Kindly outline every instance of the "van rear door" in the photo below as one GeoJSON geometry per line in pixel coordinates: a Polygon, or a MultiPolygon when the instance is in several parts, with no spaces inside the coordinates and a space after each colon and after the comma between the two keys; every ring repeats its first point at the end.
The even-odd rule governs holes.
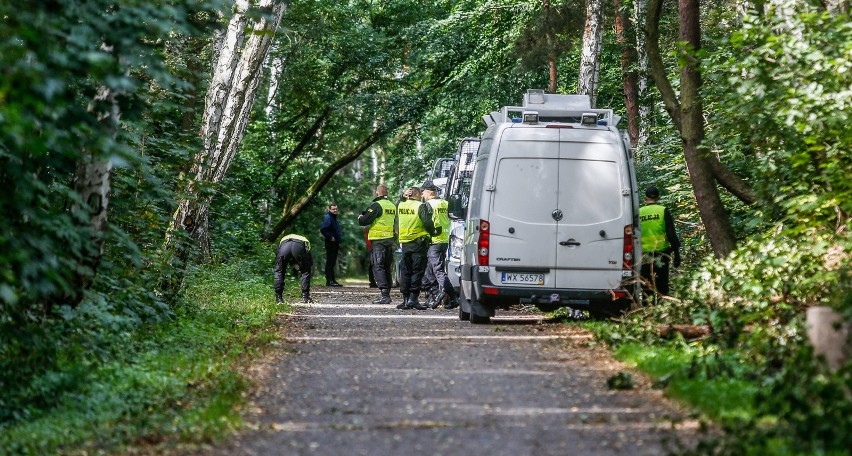
{"type": "Polygon", "coordinates": [[[624,178],[623,154],[619,147],[618,138],[607,130],[560,129],[559,182],[557,213],[556,257],[554,275],[556,288],[587,289],[619,289],[622,275],[624,225],[631,223],[625,220],[625,205],[630,202],[622,193],[624,178]]]}
{"type": "Polygon", "coordinates": [[[559,184],[559,131],[555,129],[521,127],[504,129],[500,143],[492,188],[485,189],[492,192],[492,204],[489,216],[490,230],[490,244],[489,263],[496,271],[495,284],[507,284],[538,286],[550,288],[555,286],[552,270],[556,264],[556,250],[557,228],[551,212],[558,206],[559,184]],[[530,277],[538,277],[542,273],[543,283],[529,283],[530,277]]]}

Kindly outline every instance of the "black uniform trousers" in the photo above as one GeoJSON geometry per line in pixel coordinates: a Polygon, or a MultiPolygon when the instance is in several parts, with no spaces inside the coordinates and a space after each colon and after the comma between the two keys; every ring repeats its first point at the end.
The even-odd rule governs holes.
{"type": "Polygon", "coordinates": [[[428,249],[431,241],[429,236],[424,236],[409,242],[402,244],[402,259],[399,276],[400,292],[405,296],[412,294],[419,294],[428,261],[427,258],[428,249]]]}
{"type": "Polygon", "coordinates": [[[335,241],[332,241],[326,237],[325,242],[326,259],[325,266],[325,278],[327,284],[336,282],[335,273],[335,267],[337,263],[339,248],[340,247],[339,240],[335,241]]]}
{"type": "Polygon", "coordinates": [[[386,239],[372,240],[370,254],[373,277],[379,289],[390,289],[392,284],[392,278],[391,278],[393,263],[393,254],[396,247],[395,239],[391,238],[386,239]]]}
{"type": "Polygon", "coordinates": [[[643,263],[641,267],[641,271],[643,294],[648,297],[653,296],[654,292],[663,295],[669,295],[670,291],[669,281],[671,257],[671,251],[667,250],[665,251],[647,252],[643,252],[643,263]]]}
{"type": "Polygon", "coordinates": [[[428,264],[424,276],[422,288],[428,290],[437,287],[446,294],[454,294],[454,289],[446,273],[446,263],[448,243],[438,243],[429,245],[427,252],[427,260],[428,264]]]}
{"type": "Polygon", "coordinates": [[[301,282],[300,284],[302,293],[309,292],[313,259],[311,253],[306,249],[305,245],[302,241],[290,239],[280,243],[277,249],[274,270],[274,290],[276,294],[283,294],[286,269],[290,264],[293,267],[294,273],[301,276],[301,282]]]}

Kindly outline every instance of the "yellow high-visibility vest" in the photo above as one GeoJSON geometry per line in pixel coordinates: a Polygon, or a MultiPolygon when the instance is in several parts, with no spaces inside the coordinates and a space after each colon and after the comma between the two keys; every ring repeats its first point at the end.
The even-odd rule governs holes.
{"type": "Polygon", "coordinates": [[[288,240],[292,239],[302,241],[305,245],[306,249],[308,252],[311,250],[310,241],[306,238],[300,235],[294,234],[290,234],[285,236],[284,236],[279,243],[280,244],[288,240]]]}
{"type": "Polygon", "coordinates": [[[400,203],[398,207],[399,229],[399,241],[402,243],[412,241],[428,234],[423,224],[418,215],[420,207],[423,203],[412,200],[407,200],[400,203]]]}
{"type": "Polygon", "coordinates": [[[664,218],[665,207],[661,205],[645,205],[640,210],[641,241],[643,252],[654,252],[668,249],[670,245],[666,235],[665,216],[664,218]]]}
{"type": "Polygon", "coordinates": [[[382,214],[373,221],[368,230],[368,240],[376,240],[392,238],[394,237],[394,225],[397,212],[397,208],[393,203],[386,199],[380,199],[376,202],[382,207],[382,214]]]}
{"type": "Polygon", "coordinates": [[[434,198],[427,201],[427,203],[433,208],[433,214],[432,218],[434,226],[441,228],[441,233],[432,237],[432,244],[448,243],[449,239],[450,221],[448,214],[448,203],[446,200],[439,198],[434,198]]]}

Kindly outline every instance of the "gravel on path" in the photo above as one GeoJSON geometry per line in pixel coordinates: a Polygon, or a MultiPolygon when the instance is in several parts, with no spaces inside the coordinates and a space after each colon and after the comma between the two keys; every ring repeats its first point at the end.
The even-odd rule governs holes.
{"type": "Polygon", "coordinates": [[[628,368],[618,362],[585,331],[574,326],[544,321],[542,314],[521,309],[499,312],[490,325],[474,325],[459,320],[457,310],[400,311],[393,308],[402,298],[395,292],[393,305],[370,305],[378,290],[347,286],[340,288],[319,287],[312,293],[316,303],[295,305],[293,314],[282,316],[284,334],[270,354],[253,367],[249,375],[256,383],[246,415],[247,429],[218,447],[205,449],[203,454],[283,455],[631,455],[666,455],[675,436],[688,441],[695,432],[696,423],[682,419],[683,413],[637,375],[637,387],[630,390],[609,390],[606,379],[628,368]]]}

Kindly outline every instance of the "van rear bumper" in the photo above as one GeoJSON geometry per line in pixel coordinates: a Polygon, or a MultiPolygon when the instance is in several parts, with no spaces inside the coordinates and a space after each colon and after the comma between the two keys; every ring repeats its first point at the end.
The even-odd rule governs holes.
{"type": "Polygon", "coordinates": [[[625,289],[580,289],[516,287],[502,285],[496,286],[491,283],[487,273],[477,273],[476,289],[477,295],[482,302],[498,302],[502,303],[511,302],[557,308],[567,306],[580,308],[600,304],[609,304],[626,299],[630,299],[631,290],[625,289]]]}

